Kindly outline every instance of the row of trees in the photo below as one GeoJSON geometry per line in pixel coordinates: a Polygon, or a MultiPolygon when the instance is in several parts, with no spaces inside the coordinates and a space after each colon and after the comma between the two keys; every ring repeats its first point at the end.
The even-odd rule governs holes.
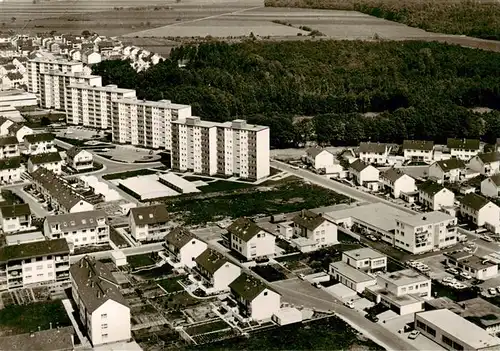
{"type": "Polygon", "coordinates": [[[272,146],[279,147],[298,145],[311,140],[326,144],[355,144],[363,140],[399,142],[406,138],[421,138],[442,142],[448,137],[481,137],[490,141],[500,135],[500,116],[496,111],[480,114],[471,109],[479,106],[500,110],[500,54],[436,43],[415,42],[390,42],[374,43],[350,41],[324,41],[262,42],[250,41],[238,44],[208,43],[197,46],[185,46],[174,49],[167,60],[143,72],[136,73],[127,61],[105,61],[93,67],[94,73],[102,76],[105,84],[115,84],[125,88],[136,88],[139,97],[154,100],[165,99],[192,105],[193,113],[209,120],[224,121],[236,118],[245,118],[251,122],[271,126],[272,146]]]}

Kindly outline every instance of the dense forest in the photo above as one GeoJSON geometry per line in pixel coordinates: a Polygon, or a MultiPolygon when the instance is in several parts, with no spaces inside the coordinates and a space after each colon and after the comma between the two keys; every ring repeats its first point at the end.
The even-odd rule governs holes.
{"type": "Polygon", "coordinates": [[[272,7],[298,7],[337,10],[354,10],[385,19],[402,23],[432,32],[451,34],[464,35],[485,39],[500,40],[500,4],[494,0],[442,0],[438,1],[430,0],[265,0],[265,5],[272,7]]]}
{"type": "Polygon", "coordinates": [[[488,142],[493,142],[500,134],[500,95],[500,54],[437,43],[415,42],[321,41],[266,42],[250,41],[232,45],[220,42],[180,47],[173,50],[168,60],[137,74],[126,61],[105,61],[93,67],[93,72],[102,76],[105,84],[113,83],[125,88],[135,88],[139,97],[154,100],[169,99],[177,103],[192,104],[193,114],[209,120],[224,121],[236,118],[245,118],[251,122],[271,126],[271,140],[273,147],[279,148],[298,145],[311,140],[321,144],[354,145],[363,140],[387,142],[400,142],[406,138],[425,139],[444,142],[447,137],[479,137],[488,142]],[[487,107],[494,111],[483,113],[473,112],[473,107],[487,107]]]}

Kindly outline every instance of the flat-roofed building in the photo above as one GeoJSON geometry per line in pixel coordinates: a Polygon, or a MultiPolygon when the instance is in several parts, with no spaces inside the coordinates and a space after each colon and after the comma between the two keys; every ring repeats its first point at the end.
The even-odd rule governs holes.
{"type": "Polygon", "coordinates": [[[70,73],[79,72],[83,72],[83,66],[82,62],[69,61],[61,59],[56,59],[40,57],[35,57],[37,58],[30,59],[27,63],[28,87],[28,91],[34,93],[39,93],[41,86],[41,74],[54,70],[62,72],[72,72],[70,73]]]}
{"type": "Polygon", "coordinates": [[[166,234],[173,228],[173,224],[171,221],[171,216],[164,205],[153,205],[149,206],[146,206],[131,208],[129,214],[129,220],[132,237],[139,242],[163,240],[166,234]]]}
{"type": "Polygon", "coordinates": [[[367,247],[358,249],[345,251],[342,254],[342,261],[353,267],[364,271],[373,272],[381,270],[386,270],[387,266],[387,256],[377,251],[367,247]]]}
{"type": "Polygon", "coordinates": [[[342,284],[355,291],[358,293],[362,293],[369,286],[376,285],[376,278],[368,274],[361,270],[357,269],[343,261],[338,261],[330,264],[330,268],[329,273],[331,276],[342,284]]]}
{"type": "Polygon", "coordinates": [[[415,328],[428,338],[434,341],[446,349],[451,351],[460,350],[496,350],[500,349],[500,339],[490,335],[486,331],[449,310],[445,309],[439,309],[437,310],[415,313],[415,328]]]}
{"type": "Polygon", "coordinates": [[[183,194],[200,192],[195,185],[191,182],[179,176],[172,172],[167,173],[163,173],[158,176],[158,181],[163,184],[179,193],[183,194]]]}
{"type": "Polygon", "coordinates": [[[498,265],[495,263],[487,259],[476,256],[471,253],[467,252],[458,252],[444,253],[446,260],[447,264],[451,266],[456,267],[465,272],[467,272],[474,278],[480,280],[486,280],[491,278],[497,276],[498,272],[498,265]]]}

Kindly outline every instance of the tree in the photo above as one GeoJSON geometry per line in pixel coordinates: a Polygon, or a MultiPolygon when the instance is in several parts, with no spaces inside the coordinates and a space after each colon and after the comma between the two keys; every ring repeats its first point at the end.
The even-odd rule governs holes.
{"type": "Polygon", "coordinates": [[[88,30],[83,30],[81,34],[82,36],[86,38],[91,36],[93,34],[88,30]]]}
{"type": "Polygon", "coordinates": [[[51,120],[46,116],[43,116],[41,119],[40,124],[41,122],[41,126],[47,126],[51,124],[51,120]]]}

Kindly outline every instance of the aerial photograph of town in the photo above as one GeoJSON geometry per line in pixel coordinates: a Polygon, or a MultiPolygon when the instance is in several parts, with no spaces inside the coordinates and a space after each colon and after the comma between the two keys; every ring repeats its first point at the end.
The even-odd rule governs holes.
{"type": "Polygon", "coordinates": [[[401,350],[500,351],[500,0],[0,0],[0,351],[323,350],[401,350]]]}

